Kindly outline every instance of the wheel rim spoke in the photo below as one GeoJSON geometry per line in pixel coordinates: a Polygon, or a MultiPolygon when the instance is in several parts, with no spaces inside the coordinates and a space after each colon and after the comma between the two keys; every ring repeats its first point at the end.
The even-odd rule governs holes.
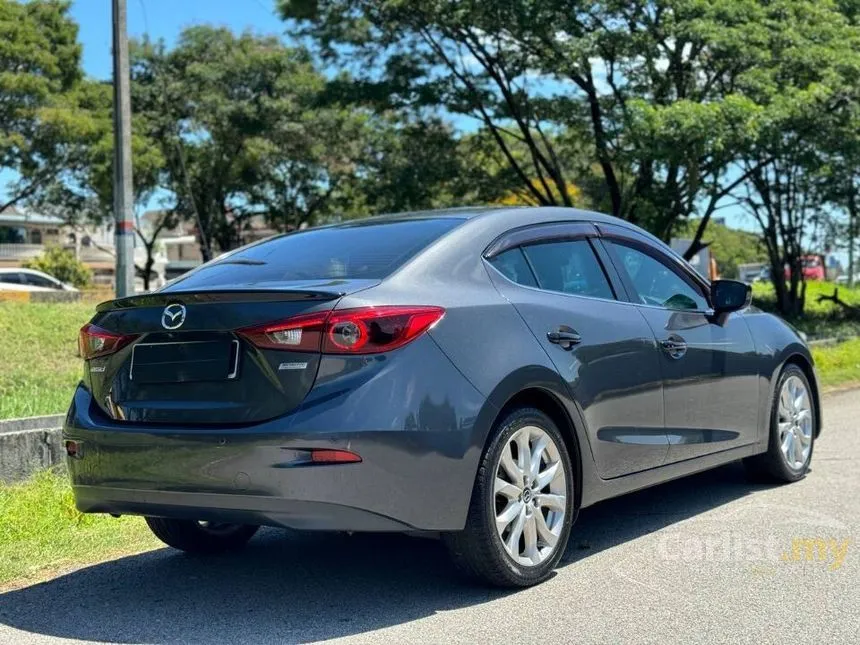
{"type": "Polygon", "coordinates": [[[782,452],[788,457],[792,454],[793,446],[793,440],[794,436],[792,432],[786,432],[786,433],[782,443],[782,452]]]}
{"type": "Polygon", "coordinates": [[[526,517],[525,505],[521,505],[508,537],[506,541],[506,545],[509,551],[514,552],[519,552],[519,542],[524,528],[526,517]]]}
{"type": "Polygon", "coordinates": [[[496,518],[496,522],[497,530],[501,533],[516,519],[520,516],[523,506],[521,502],[516,501],[510,503],[496,518]]]}
{"type": "Polygon", "coordinates": [[[537,534],[541,541],[548,547],[555,547],[558,540],[558,536],[550,530],[542,513],[539,511],[535,513],[535,519],[537,534]]]}
{"type": "Polygon", "coordinates": [[[532,480],[538,479],[541,463],[548,440],[548,437],[543,436],[533,443],[530,457],[529,474],[532,480]]]}
{"type": "Polygon", "coordinates": [[[539,508],[546,508],[553,511],[564,512],[566,505],[566,499],[564,495],[548,494],[541,494],[537,496],[538,504],[539,508]]]}
{"type": "Polygon", "coordinates": [[[794,456],[796,464],[800,464],[804,461],[803,448],[802,442],[800,438],[801,433],[797,430],[794,442],[794,456]]]}
{"type": "Polygon", "coordinates": [[[536,524],[535,517],[536,513],[533,513],[526,517],[523,531],[524,545],[523,556],[528,559],[534,564],[538,564],[541,560],[538,550],[538,545],[536,524]]]}
{"type": "Polygon", "coordinates": [[[558,473],[561,468],[560,462],[555,462],[547,467],[547,468],[538,475],[536,488],[541,490],[551,483],[558,473]]]}
{"type": "Polygon", "coordinates": [[[517,457],[517,466],[521,474],[521,477],[528,473],[529,469],[530,452],[529,445],[529,431],[527,427],[517,434],[515,440],[517,447],[518,454],[517,457]]]}
{"type": "Polygon", "coordinates": [[[494,493],[497,495],[501,495],[510,500],[518,500],[522,492],[521,488],[511,483],[506,481],[499,477],[496,477],[494,487],[494,493]]]}
{"type": "Polygon", "coordinates": [[[522,472],[514,461],[510,450],[510,446],[507,446],[503,451],[501,461],[501,466],[507,475],[509,480],[515,485],[521,488],[523,484],[522,472]]]}

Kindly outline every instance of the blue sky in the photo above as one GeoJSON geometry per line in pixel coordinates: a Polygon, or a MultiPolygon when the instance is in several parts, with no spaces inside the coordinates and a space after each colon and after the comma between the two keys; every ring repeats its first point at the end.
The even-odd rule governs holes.
{"type": "MultiPolygon", "coordinates": [[[[283,34],[285,24],[274,14],[274,0],[127,0],[129,37],[139,38],[148,33],[152,40],[164,39],[170,46],[185,27],[202,23],[227,26],[236,31],[249,29],[255,32],[269,34],[283,34]]],[[[111,0],[75,0],[70,11],[80,27],[79,38],[83,45],[83,66],[86,73],[94,78],[107,79],[111,77],[111,0]]]]}

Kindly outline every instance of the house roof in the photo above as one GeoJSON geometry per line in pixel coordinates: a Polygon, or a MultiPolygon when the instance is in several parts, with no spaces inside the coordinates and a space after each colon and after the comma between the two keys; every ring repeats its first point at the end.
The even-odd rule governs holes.
{"type": "Polygon", "coordinates": [[[0,212],[0,226],[23,227],[30,225],[39,226],[61,226],[65,223],[63,219],[55,216],[45,215],[29,211],[24,211],[11,207],[0,212]]]}

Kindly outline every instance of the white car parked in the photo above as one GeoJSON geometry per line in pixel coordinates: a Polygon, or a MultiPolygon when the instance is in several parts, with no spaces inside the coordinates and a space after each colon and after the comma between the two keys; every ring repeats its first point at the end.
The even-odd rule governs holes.
{"type": "Polygon", "coordinates": [[[77,288],[66,284],[49,275],[39,271],[22,268],[0,268],[0,291],[26,291],[30,292],[63,291],[78,292],[77,288]]]}

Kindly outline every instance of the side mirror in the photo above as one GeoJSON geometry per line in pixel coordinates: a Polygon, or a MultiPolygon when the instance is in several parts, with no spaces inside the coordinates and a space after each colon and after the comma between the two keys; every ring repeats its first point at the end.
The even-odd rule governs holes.
{"type": "Polygon", "coordinates": [[[722,314],[729,313],[746,308],[751,303],[751,287],[747,284],[739,281],[731,280],[716,280],[711,283],[711,299],[715,314],[722,314]]]}

